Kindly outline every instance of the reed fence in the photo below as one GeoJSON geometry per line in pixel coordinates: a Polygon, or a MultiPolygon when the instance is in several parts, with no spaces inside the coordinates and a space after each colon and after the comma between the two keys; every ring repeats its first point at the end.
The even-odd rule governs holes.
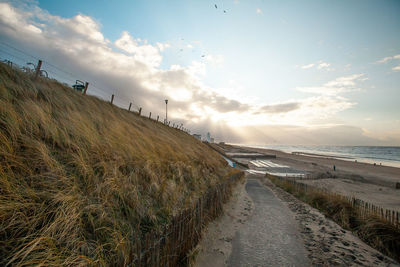
{"type": "Polygon", "coordinates": [[[210,189],[192,206],[173,218],[169,224],[163,227],[162,231],[149,232],[141,235],[138,225],[138,229],[134,249],[128,258],[132,262],[125,262],[124,265],[133,266],[150,266],[188,266],[188,261],[187,254],[197,245],[201,237],[202,231],[207,224],[221,214],[223,205],[228,200],[231,195],[233,185],[237,183],[244,175],[243,171],[234,174],[224,182],[210,189]]]}
{"type": "Polygon", "coordinates": [[[375,216],[388,223],[400,228],[400,212],[388,209],[382,207],[368,202],[354,197],[355,196],[345,196],[328,190],[296,181],[296,178],[267,175],[268,176],[278,180],[281,182],[285,182],[290,183],[293,187],[295,191],[305,194],[310,193],[321,193],[328,197],[334,198],[338,198],[346,202],[354,208],[359,212],[360,217],[364,219],[370,216],[375,216]]]}

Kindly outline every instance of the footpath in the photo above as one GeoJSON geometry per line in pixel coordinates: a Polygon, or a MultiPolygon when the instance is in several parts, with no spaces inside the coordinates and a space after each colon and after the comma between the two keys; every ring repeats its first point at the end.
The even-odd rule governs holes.
{"type": "Polygon", "coordinates": [[[199,246],[199,253],[196,260],[195,266],[311,266],[296,222],[290,210],[270,190],[260,183],[256,176],[251,174],[247,174],[246,184],[236,192],[233,200],[226,209],[225,215],[218,221],[210,225],[207,233],[199,246]]]}

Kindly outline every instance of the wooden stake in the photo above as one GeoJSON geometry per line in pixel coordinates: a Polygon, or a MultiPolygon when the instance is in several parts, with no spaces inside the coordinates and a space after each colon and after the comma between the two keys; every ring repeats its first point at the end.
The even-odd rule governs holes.
{"type": "Polygon", "coordinates": [[[129,106],[128,111],[132,110],[131,109],[132,103],[130,103],[129,106]]]}
{"type": "Polygon", "coordinates": [[[85,85],[85,86],[84,90],[83,95],[86,95],[88,89],[89,83],[90,82],[86,82],[85,85]]]}
{"type": "Polygon", "coordinates": [[[139,111],[139,117],[141,114],[142,108],[140,106],[139,111]]]}
{"type": "Polygon", "coordinates": [[[112,106],[114,99],[114,94],[112,94],[111,100],[110,104],[111,103],[112,106]]]}
{"type": "Polygon", "coordinates": [[[36,68],[35,74],[35,78],[36,80],[38,76],[39,76],[41,68],[42,62],[42,60],[38,60],[38,64],[36,68]]]}
{"type": "Polygon", "coordinates": [[[151,111],[149,114],[149,119],[151,119],[151,111]]]}
{"type": "Polygon", "coordinates": [[[159,120],[159,115],[157,115],[157,123],[159,120]]]}

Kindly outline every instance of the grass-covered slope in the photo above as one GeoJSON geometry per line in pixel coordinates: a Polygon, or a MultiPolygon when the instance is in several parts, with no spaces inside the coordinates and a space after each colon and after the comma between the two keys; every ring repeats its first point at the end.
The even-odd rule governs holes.
{"type": "Polygon", "coordinates": [[[135,231],[146,232],[165,224],[174,214],[178,213],[201,195],[208,188],[226,179],[231,170],[218,154],[186,133],[118,108],[92,96],[83,96],[55,81],[44,79],[34,82],[30,76],[0,64],[0,265],[28,265],[41,263],[47,265],[105,264],[116,261],[131,245],[135,231]]]}

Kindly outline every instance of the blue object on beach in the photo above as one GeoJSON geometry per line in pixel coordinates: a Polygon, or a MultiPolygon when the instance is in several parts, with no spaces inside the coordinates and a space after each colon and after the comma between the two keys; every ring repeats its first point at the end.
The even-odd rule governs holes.
{"type": "Polygon", "coordinates": [[[333,169],[335,172],[336,170],[336,166],[334,164],[333,169]]]}
{"type": "Polygon", "coordinates": [[[235,168],[236,167],[236,163],[234,162],[232,162],[232,167],[235,168]]]}

